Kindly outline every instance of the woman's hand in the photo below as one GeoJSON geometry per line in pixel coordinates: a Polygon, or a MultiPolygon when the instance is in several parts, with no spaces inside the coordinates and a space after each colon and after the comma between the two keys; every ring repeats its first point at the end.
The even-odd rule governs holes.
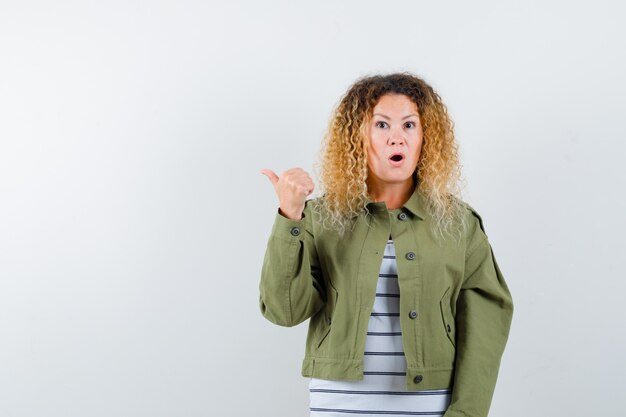
{"type": "Polygon", "coordinates": [[[301,220],[307,196],[313,192],[314,188],[314,184],[311,178],[307,172],[300,168],[293,168],[284,172],[280,178],[271,169],[264,169],[260,172],[267,176],[272,183],[278,196],[280,206],[279,213],[288,218],[294,220],[301,220]]]}

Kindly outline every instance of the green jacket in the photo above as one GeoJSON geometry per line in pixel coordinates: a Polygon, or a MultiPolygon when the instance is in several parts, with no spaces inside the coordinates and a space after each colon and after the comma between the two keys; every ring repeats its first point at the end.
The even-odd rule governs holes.
{"type": "Polygon", "coordinates": [[[452,388],[451,402],[444,417],[484,417],[488,415],[502,355],[507,341],[513,314],[512,297],[494,256],[479,214],[464,201],[469,226],[461,244],[435,237],[430,231],[431,218],[425,209],[425,199],[416,189],[403,208],[388,210],[384,202],[368,202],[369,214],[361,213],[353,230],[340,238],[336,232],[322,228],[310,207],[322,197],[306,201],[302,220],[291,220],[277,212],[265,252],[260,281],[260,308],[265,319],[282,326],[294,326],[310,318],[305,353],[301,371],[302,376],[338,380],[359,380],[363,378],[363,363],[366,334],[385,246],[390,235],[394,241],[400,291],[400,316],[403,347],[407,364],[406,389],[413,390],[452,388]]]}

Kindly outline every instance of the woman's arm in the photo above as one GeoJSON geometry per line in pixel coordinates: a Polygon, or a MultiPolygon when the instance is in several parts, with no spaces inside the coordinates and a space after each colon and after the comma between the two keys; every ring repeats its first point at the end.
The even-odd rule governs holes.
{"type": "Polygon", "coordinates": [[[513,312],[513,301],[507,285],[497,263],[490,244],[484,231],[481,218],[472,208],[475,219],[475,227],[468,245],[465,266],[465,277],[456,304],[457,348],[456,355],[454,383],[451,402],[444,417],[487,417],[496,383],[501,359],[508,338],[513,312]]]}
{"type": "Polygon", "coordinates": [[[304,321],[321,309],[326,300],[326,289],[319,263],[314,241],[311,218],[310,200],[306,200],[302,220],[292,220],[277,212],[270,237],[268,242],[261,272],[260,289],[260,308],[262,313],[269,321],[282,326],[294,326],[304,321]]]}

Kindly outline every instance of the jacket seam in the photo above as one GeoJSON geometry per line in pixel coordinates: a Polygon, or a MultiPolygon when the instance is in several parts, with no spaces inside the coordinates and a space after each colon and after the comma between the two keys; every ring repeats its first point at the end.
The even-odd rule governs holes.
{"type": "Polygon", "coordinates": [[[291,279],[292,271],[296,256],[296,246],[299,240],[295,240],[290,242],[290,246],[294,246],[289,252],[290,260],[289,258],[288,267],[286,270],[285,278],[288,282],[288,286],[287,290],[285,303],[286,303],[288,315],[289,319],[288,322],[291,326],[293,323],[293,315],[291,303],[291,287],[293,283],[293,279],[291,279]]]}
{"type": "Polygon", "coordinates": [[[488,238],[483,236],[480,240],[469,249],[466,253],[465,259],[466,261],[471,257],[481,244],[488,240],[488,238]]]}

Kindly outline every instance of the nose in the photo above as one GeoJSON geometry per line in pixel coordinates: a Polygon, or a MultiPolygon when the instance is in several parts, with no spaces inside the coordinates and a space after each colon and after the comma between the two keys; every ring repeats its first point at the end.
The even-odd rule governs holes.
{"type": "Polygon", "coordinates": [[[404,136],[403,135],[402,130],[396,129],[392,129],[389,134],[388,143],[389,145],[393,145],[404,144],[405,140],[404,136]]]}

